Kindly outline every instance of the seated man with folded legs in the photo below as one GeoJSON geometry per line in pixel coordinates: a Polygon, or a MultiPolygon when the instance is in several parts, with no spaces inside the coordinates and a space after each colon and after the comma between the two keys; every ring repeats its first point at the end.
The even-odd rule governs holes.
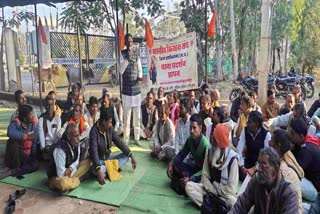
{"type": "Polygon", "coordinates": [[[66,122],[64,124],[58,132],[58,135],[59,139],[62,137],[66,129],[67,125],[71,123],[75,123],[78,126],[80,134],[80,143],[81,151],[80,160],[88,159],[88,153],[89,145],[88,140],[90,129],[88,122],[86,122],[82,115],[82,105],[78,103],[75,103],[75,104],[71,112],[72,112],[72,117],[66,122]]]}
{"type": "Polygon", "coordinates": [[[154,96],[152,92],[149,91],[147,94],[146,101],[145,103],[141,105],[141,111],[140,130],[140,135],[141,137],[146,139],[151,140],[151,139],[153,132],[153,128],[158,120],[158,114],[157,109],[155,105],[153,105],[154,100],[154,96]]]}
{"type": "Polygon", "coordinates": [[[43,160],[50,160],[53,150],[53,145],[59,140],[58,137],[58,132],[61,127],[61,119],[59,115],[56,115],[54,108],[55,106],[53,97],[51,95],[47,95],[45,99],[45,107],[46,111],[39,117],[39,131],[40,147],[42,155],[43,160]]]}
{"type": "Polygon", "coordinates": [[[201,183],[189,182],[186,185],[186,192],[193,202],[195,202],[200,208],[203,202],[203,197],[208,191],[219,197],[224,199],[231,208],[236,200],[236,195],[238,183],[239,170],[238,165],[238,156],[236,152],[231,149],[229,135],[230,131],[227,125],[223,124],[218,124],[215,128],[211,142],[212,148],[207,151],[204,162],[202,174],[201,183]]]}
{"type": "Polygon", "coordinates": [[[151,156],[160,160],[165,160],[170,161],[175,155],[174,141],[175,137],[175,128],[173,123],[169,118],[169,106],[166,102],[165,104],[160,105],[158,109],[159,111],[159,119],[156,123],[153,129],[153,141],[150,145],[151,152],[151,156]]]}
{"type": "Polygon", "coordinates": [[[66,132],[63,137],[55,146],[53,153],[53,160],[48,169],[47,173],[49,181],[49,188],[56,191],[61,192],[65,192],[77,188],[80,184],[80,180],[87,174],[90,169],[91,164],[90,160],[85,160],[80,162],[80,146],[79,144],[80,140],[79,138],[80,134],[78,126],[74,123],[69,123],[66,129],[66,132]]]}
{"type": "Polygon", "coordinates": [[[168,165],[167,173],[169,178],[171,178],[171,186],[176,192],[183,195],[185,191],[184,191],[186,183],[190,181],[196,182],[200,182],[201,178],[201,173],[207,149],[211,146],[207,139],[202,133],[203,120],[199,114],[193,114],[190,119],[190,136],[180,152],[176,155],[168,165]],[[186,164],[185,159],[190,153],[193,159],[189,159],[186,164]]]}
{"type": "Polygon", "coordinates": [[[35,118],[32,107],[28,105],[20,105],[18,111],[18,117],[12,120],[8,128],[8,132],[7,132],[9,139],[7,142],[6,149],[5,161],[7,166],[12,169],[11,174],[17,176],[33,172],[38,170],[38,162],[36,158],[36,145],[37,147],[39,137],[38,136],[38,122],[35,118]]]}
{"type": "Polygon", "coordinates": [[[99,184],[104,185],[106,176],[108,176],[112,180],[109,175],[114,175],[118,173],[118,169],[119,169],[128,162],[130,156],[131,159],[132,167],[135,170],[137,162],[129,148],[126,144],[122,142],[114,129],[112,125],[112,120],[113,114],[109,110],[105,108],[101,108],[100,117],[99,121],[93,126],[90,132],[89,141],[89,152],[90,158],[93,164],[93,171],[97,178],[99,184]],[[111,155],[112,142],[123,152],[116,155],[111,155]],[[115,171],[114,167],[108,168],[108,161],[114,163],[110,160],[118,160],[116,164],[119,168],[115,171]]]}

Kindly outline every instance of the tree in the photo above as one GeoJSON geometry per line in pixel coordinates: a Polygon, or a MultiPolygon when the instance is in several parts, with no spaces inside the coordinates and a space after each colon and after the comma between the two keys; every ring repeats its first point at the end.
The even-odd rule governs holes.
{"type": "Polygon", "coordinates": [[[275,63],[276,55],[278,55],[278,58],[280,66],[280,70],[282,70],[281,64],[280,55],[281,50],[284,50],[283,44],[289,29],[288,23],[291,18],[290,4],[288,4],[287,0],[277,0],[273,6],[272,23],[271,43],[271,47],[273,54],[272,70],[274,71],[275,67],[275,63]]]}
{"type": "MultiPolygon", "coordinates": [[[[22,21],[30,21],[34,19],[34,15],[32,12],[24,11],[20,11],[18,12],[14,12],[11,18],[7,19],[6,19],[3,17],[0,18],[0,23],[2,23],[1,39],[0,46],[0,80],[1,88],[0,88],[3,92],[5,89],[5,82],[4,63],[3,59],[4,55],[4,31],[7,26],[9,26],[13,28],[19,28],[21,25],[22,21]]],[[[3,7],[2,10],[4,10],[3,7]]],[[[4,14],[4,13],[5,12],[1,13],[4,14]]]]}
{"type": "MultiPolygon", "coordinates": [[[[102,28],[106,22],[108,28],[112,33],[116,33],[116,1],[109,0],[100,0],[92,2],[80,1],[76,1],[66,4],[61,14],[62,16],[60,19],[60,25],[65,28],[77,29],[78,25],[81,33],[85,33],[88,29],[93,28],[102,28]]],[[[122,16],[123,25],[124,27],[127,20],[126,16],[130,11],[133,16],[133,20],[143,26],[143,14],[140,15],[136,10],[143,9],[147,9],[147,14],[153,17],[156,17],[164,13],[163,5],[161,4],[159,0],[146,0],[144,1],[140,0],[134,1],[118,0],[119,10],[122,16]]]]}
{"type": "Polygon", "coordinates": [[[235,22],[234,11],[234,7],[233,0],[230,0],[229,6],[230,8],[230,24],[231,36],[232,52],[233,70],[233,80],[236,80],[237,78],[238,68],[238,64],[236,54],[237,53],[236,46],[235,28],[235,22]]]}
{"type": "Polygon", "coordinates": [[[265,102],[266,98],[267,84],[268,73],[270,69],[269,67],[269,63],[270,57],[269,59],[270,45],[270,34],[271,20],[269,15],[271,10],[271,4],[270,0],[262,0],[261,13],[262,13],[261,22],[261,30],[260,43],[259,50],[258,69],[259,77],[258,75],[259,87],[259,92],[258,90],[259,97],[258,101],[259,105],[261,105],[265,102]]]}
{"type": "Polygon", "coordinates": [[[318,11],[320,10],[320,2],[316,0],[297,0],[294,5],[293,10],[293,15],[291,29],[291,36],[292,42],[290,48],[291,54],[291,64],[302,66],[302,73],[306,72],[311,73],[316,66],[320,64],[320,45],[319,36],[320,36],[318,11]]]}
{"type": "Polygon", "coordinates": [[[156,37],[161,38],[170,38],[178,36],[181,34],[186,33],[187,29],[186,31],[185,25],[180,19],[179,15],[181,14],[181,7],[178,3],[174,3],[174,12],[166,13],[163,15],[154,27],[155,27],[154,33],[156,37]]]}

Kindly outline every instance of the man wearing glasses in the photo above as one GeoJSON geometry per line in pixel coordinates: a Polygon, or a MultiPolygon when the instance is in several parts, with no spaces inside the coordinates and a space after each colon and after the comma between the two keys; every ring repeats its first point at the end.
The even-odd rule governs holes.
{"type": "Polygon", "coordinates": [[[229,213],[230,214],[241,214],[248,213],[250,209],[254,206],[254,213],[267,214],[275,213],[288,214],[298,213],[299,209],[298,194],[296,190],[293,185],[285,180],[283,176],[280,172],[280,159],[278,153],[272,148],[268,147],[261,150],[259,154],[258,163],[258,171],[249,182],[247,187],[245,191],[239,196],[235,204],[229,213]]]}

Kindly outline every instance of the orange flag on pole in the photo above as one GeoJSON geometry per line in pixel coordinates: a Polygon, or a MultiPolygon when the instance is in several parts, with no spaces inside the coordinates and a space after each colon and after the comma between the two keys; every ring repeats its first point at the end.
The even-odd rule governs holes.
{"type": "Polygon", "coordinates": [[[41,18],[39,18],[38,32],[41,38],[41,41],[45,44],[46,44],[47,46],[48,42],[43,26],[41,20],[41,18]]]}
{"type": "Polygon", "coordinates": [[[216,12],[214,9],[213,14],[213,15],[210,22],[208,29],[208,33],[209,37],[213,38],[214,36],[215,27],[216,17],[216,12]]]}
{"type": "Polygon", "coordinates": [[[125,37],[123,29],[121,24],[119,21],[118,26],[118,35],[119,33],[118,37],[119,41],[119,45],[120,51],[124,49],[125,43],[125,37]]]}
{"type": "Polygon", "coordinates": [[[147,44],[147,46],[151,49],[153,46],[154,39],[149,23],[146,18],[145,20],[145,37],[147,44]]]}

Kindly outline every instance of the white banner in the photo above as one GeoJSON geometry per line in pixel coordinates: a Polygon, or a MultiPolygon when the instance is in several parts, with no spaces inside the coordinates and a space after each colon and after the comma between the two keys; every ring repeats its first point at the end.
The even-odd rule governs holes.
{"type": "Polygon", "coordinates": [[[196,40],[196,33],[192,32],[176,38],[162,40],[158,40],[154,41],[153,49],[148,49],[148,89],[153,88],[157,90],[160,86],[164,88],[165,91],[171,91],[175,89],[180,91],[198,88],[197,67],[196,40]]]}

